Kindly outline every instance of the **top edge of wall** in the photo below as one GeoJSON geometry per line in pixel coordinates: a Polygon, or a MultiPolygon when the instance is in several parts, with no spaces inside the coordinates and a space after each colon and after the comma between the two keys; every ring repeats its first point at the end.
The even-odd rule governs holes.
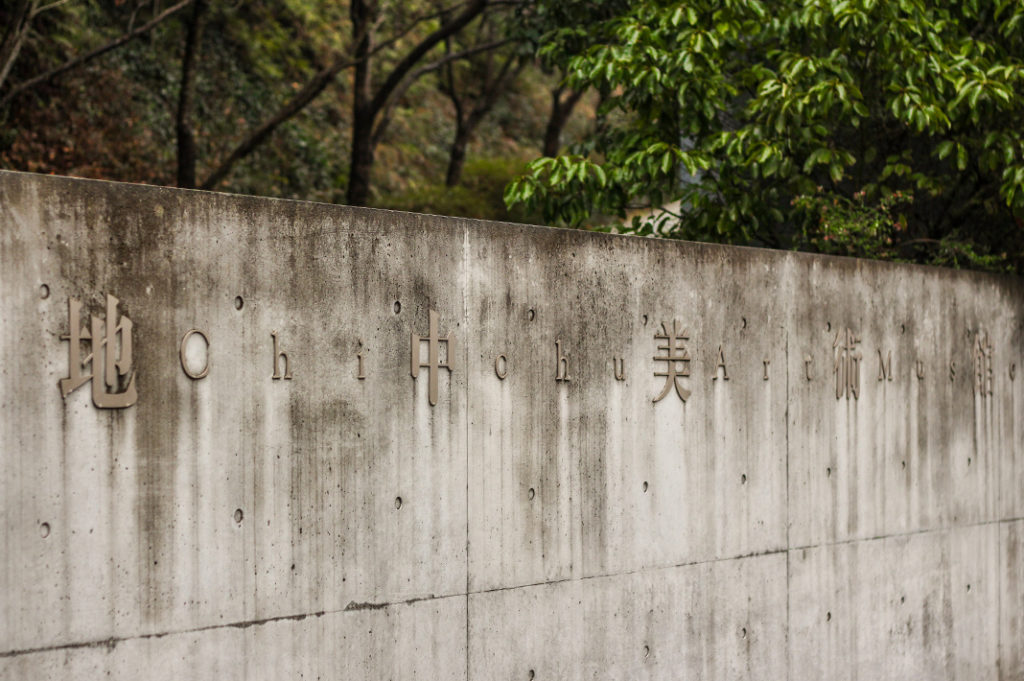
{"type": "Polygon", "coordinates": [[[76,191],[95,191],[107,196],[145,195],[181,198],[187,196],[224,205],[254,204],[280,208],[286,207],[291,214],[301,209],[324,215],[348,215],[370,219],[393,216],[395,227],[424,227],[424,220],[432,227],[470,228],[477,231],[496,230],[522,237],[546,235],[550,237],[580,240],[605,240],[609,243],[629,244],[642,247],[669,248],[744,258],[754,257],[782,262],[788,260],[811,267],[815,266],[861,272],[903,270],[912,273],[952,279],[989,280],[1002,286],[1018,289],[1024,297],[1024,278],[1017,275],[962,269],[766,248],[637,236],[558,227],[404,211],[302,200],[173,187],[7,170],[0,169],[0,208],[4,200],[4,188],[16,183],[77,187],[76,191]]]}

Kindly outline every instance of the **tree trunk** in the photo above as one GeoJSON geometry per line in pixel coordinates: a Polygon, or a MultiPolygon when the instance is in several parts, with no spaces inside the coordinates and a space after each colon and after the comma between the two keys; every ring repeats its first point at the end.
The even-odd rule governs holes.
{"type": "Polygon", "coordinates": [[[571,91],[563,101],[562,97],[563,87],[558,87],[552,90],[552,107],[543,142],[543,157],[556,157],[561,147],[560,143],[562,131],[576,104],[582,96],[582,91],[571,91]]]}
{"type": "Polygon", "coordinates": [[[456,134],[450,149],[449,160],[447,170],[445,183],[447,187],[453,187],[459,184],[464,166],[466,153],[466,149],[471,138],[472,130],[461,121],[456,121],[456,134]]]}
{"type": "Polygon", "coordinates": [[[449,161],[446,177],[446,187],[453,187],[460,183],[465,160],[467,147],[477,127],[491,110],[510,83],[515,81],[525,64],[521,62],[517,68],[511,68],[518,60],[514,54],[508,56],[499,72],[493,80],[484,79],[483,88],[483,98],[475,105],[467,116],[464,112],[464,105],[458,94],[454,79],[450,69],[448,74],[449,80],[446,93],[453,103],[455,110],[456,133],[450,150],[449,161]]]}
{"type": "Polygon", "coordinates": [[[457,16],[448,20],[414,46],[394,67],[375,91],[370,86],[370,56],[372,52],[372,29],[377,11],[376,5],[363,0],[352,0],[350,9],[358,63],[354,75],[352,140],[347,200],[350,205],[365,206],[370,198],[370,183],[376,145],[382,137],[382,130],[377,129],[378,118],[400,86],[410,78],[413,68],[439,43],[463,28],[485,9],[489,0],[471,0],[457,16]]]}
{"type": "Polygon", "coordinates": [[[29,29],[33,12],[38,4],[39,0],[23,0],[17,2],[9,14],[7,27],[4,31],[0,45],[0,88],[2,88],[19,54],[29,29]]]}
{"type": "Polygon", "coordinates": [[[371,85],[371,71],[370,56],[372,49],[372,26],[376,18],[376,6],[364,0],[352,0],[350,8],[356,63],[353,80],[353,113],[347,201],[348,205],[365,206],[369,200],[370,190],[370,174],[372,170],[374,151],[372,136],[376,113],[373,109],[371,85]]]}
{"type": "Polygon", "coordinates": [[[176,116],[177,158],[177,186],[181,188],[195,188],[197,156],[195,138],[191,118],[192,118],[195,72],[201,46],[201,15],[205,8],[206,0],[197,0],[186,26],[186,37],[179,94],[179,100],[176,116]]]}
{"type": "Polygon", "coordinates": [[[347,194],[347,204],[355,206],[366,206],[370,197],[370,178],[375,156],[375,150],[372,138],[372,128],[374,118],[367,107],[355,109],[353,120],[349,178],[347,194]]]}

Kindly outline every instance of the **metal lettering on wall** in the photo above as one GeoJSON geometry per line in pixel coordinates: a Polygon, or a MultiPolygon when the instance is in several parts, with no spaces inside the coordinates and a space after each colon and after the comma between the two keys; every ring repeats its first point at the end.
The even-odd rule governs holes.
{"type": "Polygon", "coordinates": [[[657,362],[666,362],[666,371],[654,372],[655,377],[665,377],[666,381],[660,394],[652,402],[658,402],[664,398],[673,387],[680,398],[684,403],[691,395],[691,391],[681,386],[678,381],[681,377],[690,377],[690,365],[691,359],[688,351],[682,343],[689,340],[688,331],[680,326],[677,321],[673,320],[671,333],[667,328],[667,324],[662,322],[660,332],[655,334],[655,339],[666,341],[656,347],[663,354],[652,357],[657,362]]]}
{"type": "Polygon", "coordinates": [[[273,372],[271,378],[277,380],[283,379],[290,380],[293,378],[292,370],[288,354],[280,347],[278,334],[276,330],[271,333],[273,341],[273,372]],[[284,368],[284,373],[280,373],[280,361],[283,360],[284,368]]]}
{"type": "Polygon", "coordinates": [[[187,356],[187,347],[191,338],[195,336],[202,338],[208,354],[210,342],[208,336],[202,331],[198,329],[190,329],[182,338],[179,348],[179,359],[184,373],[190,378],[194,380],[198,380],[206,377],[209,373],[209,358],[207,353],[202,369],[197,371],[190,365],[187,356]]]}
{"type": "Polygon", "coordinates": [[[974,365],[974,385],[976,392],[984,397],[992,394],[994,375],[992,364],[993,345],[987,333],[979,331],[976,336],[972,354],[974,365]]]}
{"type": "Polygon", "coordinates": [[[556,369],[555,382],[569,382],[570,380],[568,373],[568,357],[563,352],[561,340],[556,340],[556,369]]]}
{"type": "Polygon", "coordinates": [[[118,299],[107,293],[105,320],[92,314],[89,327],[80,326],[81,302],[75,299],[69,299],[68,308],[69,334],[60,338],[69,342],[69,376],[60,380],[59,386],[63,399],[87,382],[92,381],[92,399],[96,407],[109,409],[129,407],[137,401],[137,395],[132,357],[132,321],[124,314],[118,322],[118,299]],[[83,358],[81,346],[84,341],[90,344],[90,352],[83,358]],[[82,370],[87,363],[91,371],[82,370]]]}
{"type": "Polygon", "coordinates": [[[722,369],[722,376],[723,380],[729,380],[725,359],[723,347],[719,345],[715,369],[715,373],[712,377],[712,380],[718,380],[718,369],[722,369]]]}
{"type": "Polygon", "coordinates": [[[860,383],[860,363],[862,356],[856,346],[861,339],[848,328],[837,332],[833,345],[835,356],[834,370],[835,378],[835,395],[839,400],[844,394],[848,400],[852,395],[855,400],[859,399],[860,383]]]}
{"type": "Polygon", "coordinates": [[[428,368],[428,399],[431,406],[436,406],[438,399],[438,371],[442,368],[447,369],[451,374],[454,351],[454,336],[450,333],[445,337],[439,337],[439,315],[435,310],[429,310],[429,328],[427,336],[420,336],[415,333],[411,333],[411,377],[417,380],[420,368],[428,368]],[[428,358],[426,362],[420,362],[420,342],[428,342],[428,358]],[[443,362],[440,357],[440,343],[445,343],[446,356],[443,362]]]}
{"type": "Polygon", "coordinates": [[[893,380],[892,367],[892,354],[891,349],[884,358],[880,348],[877,352],[878,354],[879,364],[878,381],[882,381],[886,380],[891,381],[893,380]]]}
{"type": "MultiPolygon", "coordinates": [[[[120,299],[107,294],[104,316],[91,315],[88,324],[81,324],[83,303],[71,297],[68,301],[69,332],[59,338],[68,342],[68,375],[58,382],[63,398],[91,380],[94,406],[107,409],[131,407],[138,399],[133,361],[134,324],[127,314],[119,314],[120,299]]],[[[655,376],[665,380],[653,403],[661,402],[673,389],[684,404],[693,396],[683,381],[692,377],[693,366],[703,367],[704,376],[725,381],[731,379],[726,365],[726,347],[722,345],[703,363],[693,361],[688,346],[690,332],[676,320],[663,322],[656,333],[655,376]]],[[[410,334],[410,374],[415,381],[424,367],[428,372],[428,402],[433,408],[439,401],[439,370],[453,372],[455,357],[455,334],[441,336],[438,311],[428,310],[429,327],[427,335],[410,334]],[[425,360],[420,345],[428,345],[425,360]]],[[[842,328],[832,341],[835,398],[859,399],[861,395],[861,337],[848,328],[842,328]]],[[[986,398],[995,392],[996,374],[994,346],[987,331],[968,333],[973,370],[971,386],[976,394],[986,398]]],[[[210,375],[210,338],[205,331],[192,327],[181,338],[177,349],[182,370],[188,378],[197,381],[210,375]]],[[[272,342],[273,380],[293,380],[292,361],[277,330],[270,332],[272,342]]],[[[896,381],[897,353],[877,347],[878,382],[896,381]]],[[[555,339],[555,382],[570,382],[570,357],[562,338],[555,339]]],[[[906,359],[912,370],[905,372],[905,380],[925,380],[925,361],[915,357],[906,359]]],[[[503,381],[509,376],[508,350],[495,356],[493,368],[496,378],[503,381]]],[[[356,380],[366,381],[366,347],[361,337],[358,341],[356,380]]],[[[739,379],[768,381],[771,359],[765,356],[760,367],[739,379]]],[[[625,357],[612,355],[612,379],[625,382],[625,357]]],[[[813,383],[812,354],[802,356],[804,378],[813,383]]],[[[958,369],[956,358],[948,361],[948,379],[955,383],[958,369]]],[[[1010,381],[1015,380],[1016,362],[1005,364],[1010,381]]]]}

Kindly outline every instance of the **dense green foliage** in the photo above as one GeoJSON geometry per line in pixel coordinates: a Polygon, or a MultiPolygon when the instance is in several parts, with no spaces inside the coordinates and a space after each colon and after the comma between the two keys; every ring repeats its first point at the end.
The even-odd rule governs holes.
{"type": "Polygon", "coordinates": [[[677,2],[641,0],[600,24],[572,24],[547,33],[540,52],[563,64],[572,87],[592,86],[603,94],[602,114],[616,120],[558,158],[541,158],[507,190],[509,204],[540,208],[547,219],[580,226],[600,215],[635,216],[625,228],[636,233],[808,249],[945,264],[1024,268],[1024,5],[1017,0],[946,2],[934,0],[737,0],[677,2]]]}

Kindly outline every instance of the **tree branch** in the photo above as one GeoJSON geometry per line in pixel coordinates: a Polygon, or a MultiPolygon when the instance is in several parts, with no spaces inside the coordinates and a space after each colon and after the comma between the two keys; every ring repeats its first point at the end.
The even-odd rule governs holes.
{"type": "Polygon", "coordinates": [[[365,55],[359,58],[350,58],[340,57],[316,73],[294,97],[286,103],[273,115],[251,131],[209,175],[199,186],[202,190],[212,190],[226,178],[235,164],[250,154],[268,139],[275,130],[300,112],[326,89],[340,72],[364,62],[370,57],[394,44],[402,37],[403,33],[376,45],[365,55]]]}
{"type": "MultiPolygon", "coordinates": [[[[354,59],[339,58],[316,73],[299,92],[273,115],[250,132],[234,149],[208,176],[200,185],[201,189],[212,190],[225,179],[235,165],[266,141],[278,127],[296,115],[321,94],[341,71],[366,62],[372,56],[397,42],[416,24],[441,13],[418,17],[398,35],[373,46],[366,54],[354,59]]],[[[451,23],[444,25],[421,42],[400,64],[410,63],[403,68],[406,73],[416,61],[409,62],[410,56],[417,52],[421,56],[438,42],[459,29],[474,18],[486,5],[489,0],[471,0],[471,5],[451,23]]],[[[395,84],[389,86],[389,92],[395,89],[395,84]]],[[[360,36],[355,36],[357,44],[360,36]]],[[[392,76],[398,72],[397,67],[392,76]]]]}
{"type": "Polygon", "coordinates": [[[393,93],[385,107],[380,121],[375,128],[372,137],[375,144],[379,143],[390,120],[390,114],[394,106],[417,80],[424,75],[437,70],[454,61],[466,58],[478,53],[494,49],[511,42],[511,39],[502,39],[457,52],[448,54],[441,58],[417,69],[407,76],[393,93]]]}
{"type": "Polygon", "coordinates": [[[147,33],[156,26],[183,9],[192,4],[195,0],[181,0],[141,26],[98,48],[73,58],[53,69],[14,86],[0,99],[1,109],[17,96],[25,91],[51,80],[62,74],[109,52],[147,33]]]}
{"type": "Polygon", "coordinates": [[[0,36],[0,86],[4,83],[18,57],[26,36],[29,31],[39,0],[22,0],[9,11],[10,19],[8,26],[0,36]]]}
{"type": "Polygon", "coordinates": [[[356,64],[357,60],[338,60],[318,71],[313,77],[299,92],[272,116],[250,132],[219,166],[215,168],[200,186],[201,189],[212,190],[227,176],[236,163],[247,156],[264,142],[281,125],[296,115],[318,96],[334,79],[341,71],[356,64]]]}
{"type": "Polygon", "coordinates": [[[205,9],[207,0],[196,0],[191,16],[186,25],[186,37],[182,65],[178,104],[175,117],[175,127],[177,143],[177,186],[184,188],[194,188],[196,180],[196,168],[197,156],[195,138],[192,123],[193,98],[197,65],[201,48],[202,16],[205,9]]]}
{"type": "Polygon", "coordinates": [[[30,19],[33,19],[40,14],[65,4],[71,0],[56,0],[44,6],[36,8],[31,14],[30,19]]]}
{"type": "Polygon", "coordinates": [[[374,112],[380,111],[396,89],[406,77],[413,67],[417,63],[436,45],[447,37],[457,32],[469,23],[486,8],[488,0],[471,0],[463,11],[449,22],[445,23],[415,46],[393,69],[375,95],[370,105],[370,110],[374,112]]]}

